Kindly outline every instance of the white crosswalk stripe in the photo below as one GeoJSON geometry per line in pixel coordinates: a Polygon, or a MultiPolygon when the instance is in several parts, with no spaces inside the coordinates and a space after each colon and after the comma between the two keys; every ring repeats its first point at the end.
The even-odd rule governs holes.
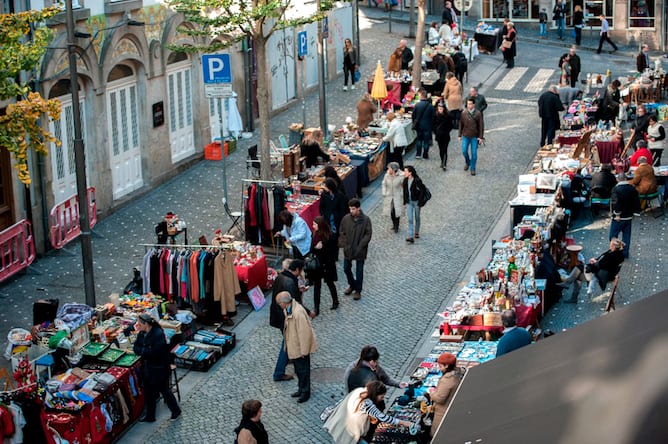
{"type": "Polygon", "coordinates": [[[508,91],[512,90],[515,85],[524,74],[528,71],[528,67],[516,67],[518,68],[511,69],[495,87],[496,90],[503,90],[508,91]]]}
{"type": "Polygon", "coordinates": [[[525,92],[532,93],[536,93],[541,92],[545,90],[547,85],[546,84],[549,80],[552,75],[555,71],[554,69],[539,69],[524,89],[525,92]]]}

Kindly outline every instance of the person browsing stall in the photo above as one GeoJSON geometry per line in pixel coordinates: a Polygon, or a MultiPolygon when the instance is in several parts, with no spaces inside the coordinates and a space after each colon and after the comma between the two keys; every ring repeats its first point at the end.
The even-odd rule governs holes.
{"type": "Polygon", "coordinates": [[[332,300],[331,310],[336,310],[339,305],[337,290],[335,283],[338,279],[336,267],[336,261],[338,254],[337,240],[328,223],[323,216],[317,216],[314,220],[312,226],[314,231],[313,242],[311,253],[317,257],[318,261],[318,265],[315,270],[309,273],[309,278],[312,282],[314,287],[314,295],[315,315],[318,316],[320,312],[320,307],[322,284],[323,279],[328,287],[332,300]]]}
{"type": "Polygon", "coordinates": [[[182,412],[169,386],[171,356],[164,332],[157,320],[145,313],[138,316],[135,328],[139,332],[133,347],[134,353],[142,358],[142,377],[144,385],[146,399],[144,416],[140,418],[139,422],[156,422],[156,407],[160,394],[171,412],[171,419],[176,420],[182,412]]]}
{"type": "Polygon", "coordinates": [[[658,122],[658,118],[655,114],[651,114],[649,118],[649,122],[647,130],[648,142],[648,147],[652,155],[652,156],[647,159],[653,158],[652,166],[660,166],[662,154],[665,146],[666,133],[662,124],[658,122]]]}
{"type": "Polygon", "coordinates": [[[349,392],[357,388],[365,387],[369,382],[377,380],[383,382],[385,385],[400,388],[407,388],[407,383],[395,380],[387,374],[379,364],[380,355],[378,350],[375,346],[367,345],[362,348],[360,354],[359,358],[351,362],[347,367],[344,373],[344,384],[349,392]]]}
{"type": "Polygon", "coordinates": [[[437,363],[441,376],[436,387],[430,387],[428,394],[433,404],[434,410],[434,415],[430,432],[430,436],[434,436],[448,408],[461,381],[462,376],[456,366],[457,361],[455,355],[446,352],[441,354],[437,359],[437,363]]]}
{"type": "Polygon", "coordinates": [[[381,381],[371,381],[363,388],[356,388],[341,401],[325,422],[324,427],[332,437],[334,444],[369,444],[374,438],[369,432],[371,421],[390,424],[395,426],[412,427],[412,423],[384,413],[378,405],[383,405],[387,388],[381,381]]]}
{"type": "Polygon", "coordinates": [[[276,232],[276,236],[280,235],[288,241],[290,242],[294,258],[299,259],[303,259],[310,249],[312,239],[311,232],[306,222],[297,214],[286,210],[279,212],[278,219],[283,224],[283,228],[280,232],[276,232]]]}
{"type": "Polygon", "coordinates": [[[517,327],[516,322],[516,314],[514,310],[509,309],[503,311],[501,316],[502,320],[502,324],[504,328],[503,335],[498,342],[496,357],[499,357],[532,343],[530,334],[523,328],[517,327]]]}
{"type": "Polygon", "coordinates": [[[636,63],[637,71],[642,74],[647,69],[651,68],[651,64],[649,56],[649,47],[646,43],[642,45],[641,50],[636,59],[636,63]]]}
{"type": "Polygon", "coordinates": [[[385,118],[390,122],[386,135],[383,137],[383,141],[389,142],[389,148],[387,151],[387,162],[395,162],[402,166],[403,166],[403,154],[408,144],[408,142],[402,121],[396,118],[395,112],[389,112],[385,118]]]}

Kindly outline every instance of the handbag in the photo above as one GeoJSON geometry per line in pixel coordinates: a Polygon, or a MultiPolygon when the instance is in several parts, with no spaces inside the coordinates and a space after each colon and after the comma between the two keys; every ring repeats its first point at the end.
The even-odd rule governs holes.
{"type": "Polygon", "coordinates": [[[310,253],[305,256],[304,260],[305,264],[305,271],[310,272],[317,271],[320,267],[320,262],[318,258],[315,254],[311,253],[310,253]]]}
{"type": "Polygon", "coordinates": [[[361,78],[361,74],[359,70],[359,68],[357,68],[354,73],[354,80],[357,84],[361,78]]]}
{"type": "Polygon", "coordinates": [[[512,47],[512,43],[514,43],[510,40],[503,40],[501,47],[504,49],[509,49],[512,47]]]}

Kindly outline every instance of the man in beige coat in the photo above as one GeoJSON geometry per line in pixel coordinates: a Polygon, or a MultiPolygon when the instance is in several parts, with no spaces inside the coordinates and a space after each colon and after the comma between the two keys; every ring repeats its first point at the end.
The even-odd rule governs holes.
{"type": "Polygon", "coordinates": [[[286,291],[276,294],[276,303],[283,309],[285,317],[284,335],[285,343],[285,347],[288,357],[293,363],[298,380],[298,391],[290,396],[297,398],[299,403],[306,402],[310,397],[310,354],[314,353],[317,348],[317,344],[314,331],[312,327],[310,318],[305,308],[299,303],[293,300],[291,295],[286,291]]]}

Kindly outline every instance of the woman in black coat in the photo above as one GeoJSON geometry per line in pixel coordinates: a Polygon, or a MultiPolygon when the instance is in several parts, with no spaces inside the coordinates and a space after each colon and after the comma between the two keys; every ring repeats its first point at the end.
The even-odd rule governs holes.
{"type": "Polygon", "coordinates": [[[340,189],[334,178],[327,178],[324,183],[319,205],[320,214],[330,223],[330,227],[336,236],[342,219],[348,212],[348,200],[342,189],[340,189]]]}
{"type": "Polygon", "coordinates": [[[323,216],[317,216],[313,222],[313,228],[314,232],[311,253],[317,257],[319,262],[319,267],[315,270],[309,273],[309,279],[313,282],[314,288],[314,296],[315,314],[319,316],[322,284],[323,278],[328,287],[332,298],[332,303],[331,310],[337,309],[339,305],[337,291],[335,283],[338,279],[336,267],[336,261],[338,254],[338,246],[329,224],[323,216]]]}
{"type": "Polygon", "coordinates": [[[604,292],[608,282],[613,281],[619,272],[624,259],[623,249],[624,247],[624,242],[617,238],[612,238],[608,250],[596,258],[592,258],[584,269],[587,273],[586,277],[590,280],[587,295],[592,296],[597,283],[604,292]]]}
{"type": "Polygon", "coordinates": [[[404,170],[405,179],[403,183],[404,199],[404,204],[406,208],[408,223],[408,236],[405,242],[414,243],[414,238],[419,238],[420,222],[420,212],[421,208],[424,204],[424,186],[414,167],[412,166],[406,166],[404,170]]]}
{"type": "Polygon", "coordinates": [[[134,353],[142,357],[142,374],[146,400],[145,414],[139,421],[144,422],[156,422],[155,412],[158,396],[161,394],[171,412],[171,420],[180,417],[181,410],[169,386],[170,368],[170,355],[164,332],[157,321],[147,314],[140,314],[135,327],[139,332],[133,348],[134,353]]]}
{"type": "Polygon", "coordinates": [[[445,172],[448,156],[447,150],[451,139],[450,134],[453,128],[453,124],[452,119],[443,102],[439,101],[437,105],[432,127],[439,149],[439,153],[441,161],[441,167],[445,172]]]}
{"type": "Polygon", "coordinates": [[[508,48],[503,48],[503,57],[507,64],[507,68],[514,68],[514,59],[516,56],[516,39],[517,33],[514,27],[513,22],[507,22],[507,33],[503,37],[504,42],[511,42],[511,46],[508,48]]]}

